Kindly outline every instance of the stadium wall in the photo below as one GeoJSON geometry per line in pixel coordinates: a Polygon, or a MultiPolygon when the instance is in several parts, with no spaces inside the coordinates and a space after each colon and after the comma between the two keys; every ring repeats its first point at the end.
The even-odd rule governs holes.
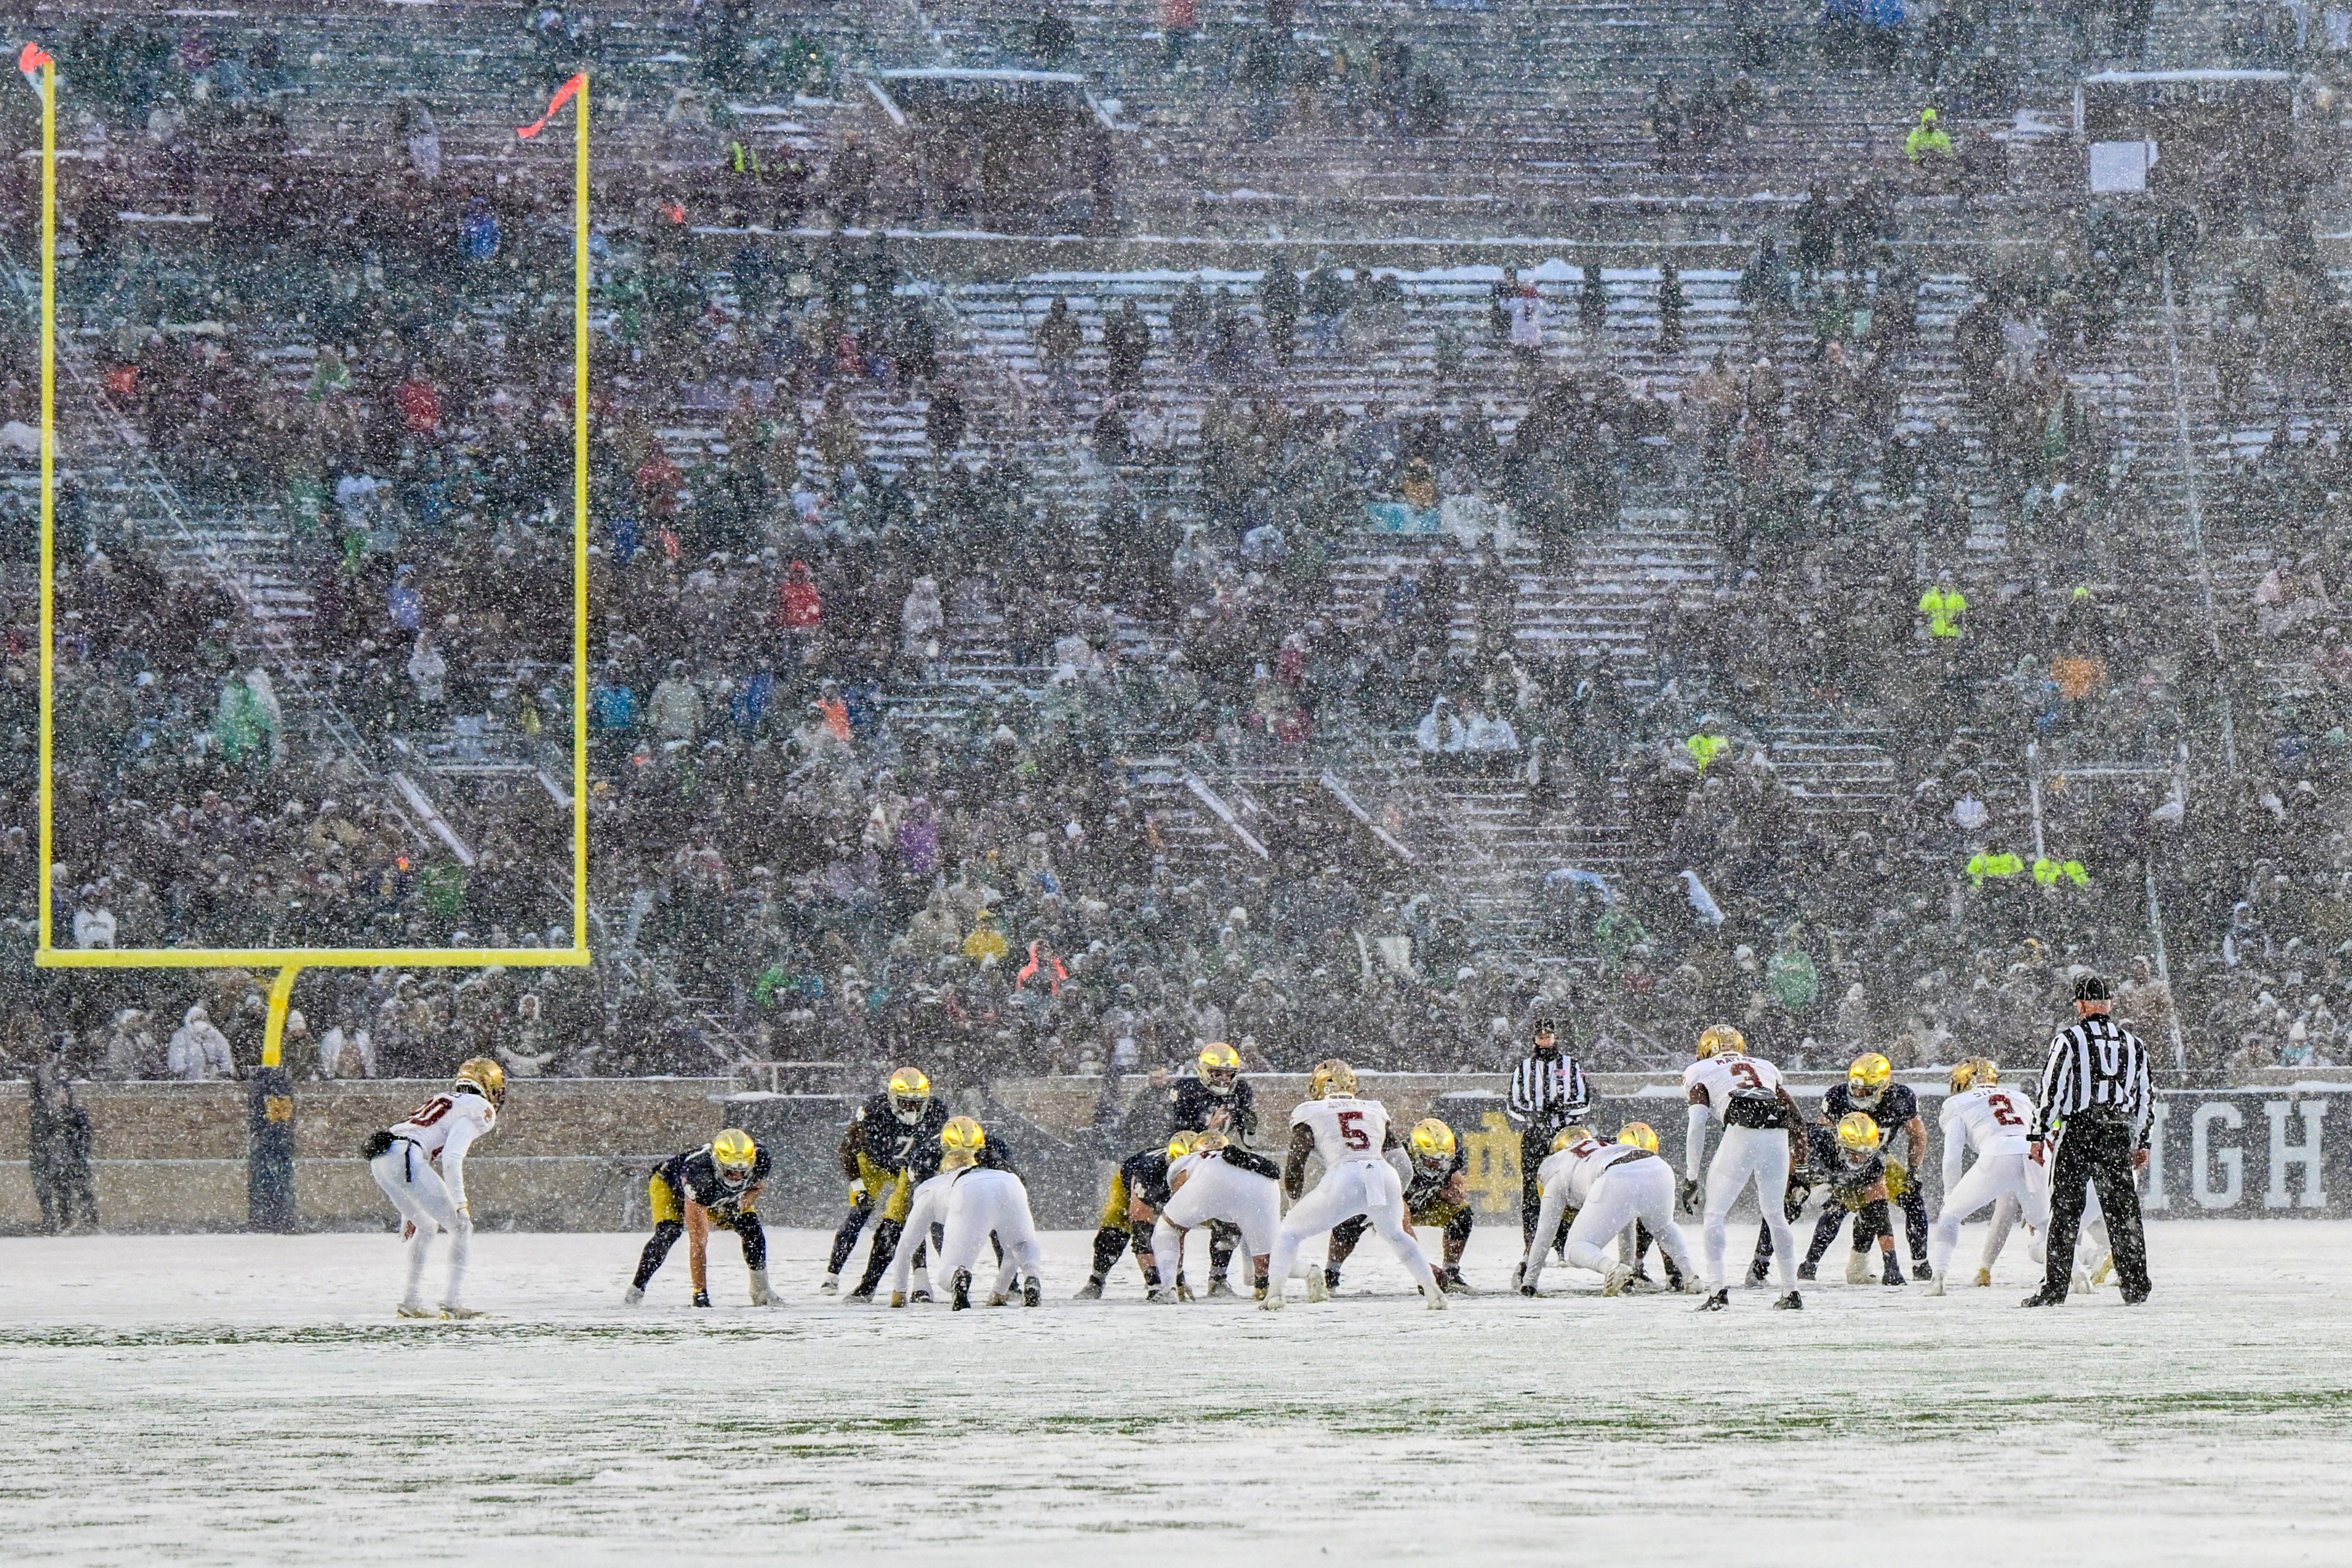
{"type": "MultiPolygon", "coordinates": [[[[834,1152],[855,1100],[834,1095],[784,1095],[745,1089],[733,1079],[534,1080],[518,1084],[496,1137],[468,1162],[469,1185],[488,1228],[611,1230],[646,1224],[644,1176],[656,1163],[731,1123],[748,1126],[778,1152],[778,1170],[764,1208],[775,1223],[831,1226],[844,1210],[834,1152]]],[[[2280,1070],[2263,1081],[2163,1091],[2147,1206],[2158,1216],[2342,1217],[2352,1215],[2352,1082],[2314,1081],[2280,1070]]],[[[76,1096],[91,1116],[100,1214],[106,1229],[129,1232],[233,1231],[246,1226],[248,1088],[239,1083],[80,1083],[76,1096]]],[[[1057,1228],[1090,1225],[1118,1133],[1095,1131],[1104,1101],[1098,1079],[1058,1078],[999,1082],[982,1112],[1016,1150],[1041,1223],[1057,1228]]],[[[380,1228],[389,1213],[358,1155],[362,1142],[439,1087],[433,1080],[300,1085],[296,1095],[297,1191],[302,1225],[312,1229],[380,1228]]],[[[1424,1115],[1443,1115],[1466,1142],[1473,1190],[1482,1213],[1500,1216],[1517,1209],[1518,1140],[1503,1117],[1503,1075],[1365,1074],[1365,1091],[1387,1103],[1401,1130],[1424,1115]]],[[[1603,1102],[1591,1120],[1607,1135],[1629,1120],[1647,1121],[1678,1164],[1683,1139],[1683,1088],[1672,1074],[1598,1075],[1603,1102]]],[[[0,1118],[0,1234],[33,1231],[39,1218],[28,1163],[28,1118],[21,1112],[0,1118]]],[[[1256,1142],[1278,1148],[1280,1110],[1304,1096],[1304,1076],[1267,1075],[1254,1079],[1268,1119],[1256,1142]]],[[[1912,1075],[1930,1132],[1927,1185],[1938,1188],[1940,1075],[1912,1075]]],[[[1800,1099],[1818,1097],[1837,1075],[1790,1074],[1800,1099]]],[[[24,1084],[0,1082],[0,1102],[29,1103],[24,1084]]],[[[1138,1076],[1122,1085],[1120,1110],[1147,1090],[1138,1076]]]]}

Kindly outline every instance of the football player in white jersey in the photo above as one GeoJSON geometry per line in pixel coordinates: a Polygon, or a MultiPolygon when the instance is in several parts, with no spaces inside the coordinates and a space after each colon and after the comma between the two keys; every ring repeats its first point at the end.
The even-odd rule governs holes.
{"type": "Polygon", "coordinates": [[[2020,1089],[2000,1084],[1997,1065],[1985,1058],[1970,1058],[1954,1067],[1950,1079],[1951,1091],[1938,1114],[1944,1135],[1943,1163],[1944,1200],[1929,1237],[1935,1275],[1927,1293],[1944,1294],[1945,1273],[1963,1223],[1977,1212],[2004,1197],[2013,1198],[2029,1225],[2044,1231],[2048,1223],[2048,1185],[2031,1179],[2029,1152],[2036,1108],[2020,1089]],[[1962,1176],[1963,1149],[1975,1152],[1976,1162],[1962,1176]]]}
{"type": "Polygon", "coordinates": [[[1171,1142],[1169,1177],[1171,1196],[1158,1215],[1150,1250],[1161,1283],[1150,1293],[1153,1302],[1177,1301],[1183,1242],[1186,1231],[1215,1221],[1237,1226],[1255,1272],[1257,1297],[1262,1300],[1270,1289],[1267,1272],[1280,1218],[1279,1169],[1271,1162],[1232,1142],[1223,1130],[1202,1132],[1178,1131],[1171,1142]]]}
{"type": "Polygon", "coordinates": [[[1772,1064],[1746,1056],[1744,1037],[1735,1027],[1718,1025],[1705,1030],[1696,1047],[1696,1060],[1684,1072],[1688,1105],[1683,1206],[1688,1208],[1699,1193],[1701,1173],[1705,1170],[1703,1222],[1707,1267],[1704,1310],[1723,1310],[1730,1305],[1724,1268],[1728,1212],[1752,1180],[1755,1184],[1785,1292],[1773,1304],[1783,1310],[1802,1309],[1783,1200],[1791,1166],[1803,1161],[1803,1120],[1772,1064]],[[1725,1131],[1711,1165],[1704,1159],[1709,1126],[1721,1125],[1725,1131]]]}
{"type": "MultiPolygon", "coordinates": [[[[1381,1102],[1356,1097],[1357,1077],[1348,1063],[1335,1058],[1318,1063],[1310,1078],[1310,1100],[1296,1108],[1282,1186],[1294,1202],[1279,1228],[1269,1262],[1269,1287],[1258,1305],[1271,1310],[1283,1307],[1283,1290],[1270,1282],[1286,1282],[1302,1242],[1356,1215],[1366,1216],[1412,1273],[1430,1310],[1444,1310],[1447,1303],[1430,1264],[1407,1226],[1403,1199],[1402,1147],[1381,1102]],[[1319,1153],[1325,1171],[1314,1191],[1300,1197],[1307,1159],[1319,1153]]],[[[1319,1270],[1309,1280],[1310,1291],[1320,1277],[1319,1270]]]]}
{"type": "Polygon", "coordinates": [[[1650,1232],[1684,1280],[1693,1280],[1696,1267],[1674,1218],[1675,1183],[1670,1165],[1637,1142],[1601,1142],[1586,1127],[1570,1126],[1555,1136],[1552,1152],[1538,1169],[1542,1207],[1521,1268],[1520,1293],[1537,1295],[1541,1270],[1566,1210],[1577,1211],[1561,1251],[1566,1263],[1603,1275],[1603,1295],[1618,1296],[1635,1277],[1635,1266],[1605,1254],[1601,1243],[1613,1241],[1637,1221],[1650,1232]]]}
{"type": "Polygon", "coordinates": [[[904,1307],[914,1250],[922,1245],[936,1223],[945,1231],[937,1261],[951,1283],[951,1307],[958,1311],[970,1309],[973,1268],[993,1235],[1003,1253],[990,1305],[1007,1304],[1017,1269],[1024,1305],[1034,1307],[1042,1300],[1038,1271],[1043,1259],[1024,1184],[1010,1170],[982,1168],[979,1163],[986,1138],[981,1124],[970,1117],[954,1117],[940,1130],[940,1170],[918,1188],[891,1262],[891,1306],[904,1307]]]}
{"type": "Polygon", "coordinates": [[[407,1288],[396,1310],[403,1318],[477,1318],[483,1314],[461,1302],[472,1228],[463,1166],[471,1145],[494,1129],[504,1094],[504,1070],[494,1059],[475,1058],[461,1064],[448,1090],[432,1097],[399,1122],[372,1136],[364,1150],[373,1176],[400,1213],[407,1252],[407,1288]],[[436,1230],[447,1230],[451,1238],[448,1286],[440,1307],[428,1307],[422,1298],[422,1282],[432,1238],[436,1230]]]}

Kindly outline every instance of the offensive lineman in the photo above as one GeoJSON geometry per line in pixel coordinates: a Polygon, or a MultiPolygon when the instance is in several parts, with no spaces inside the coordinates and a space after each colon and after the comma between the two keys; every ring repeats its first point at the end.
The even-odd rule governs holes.
{"type": "Polygon", "coordinates": [[[1603,1295],[1619,1296],[1637,1275],[1634,1264],[1612,1258],[1601,1247],[1637,1222],[1655,1237],[1671,1268],[1686,1283],[1694,1279],[1696,1267],[1674,1218],[1675,1186],[1670,1166],[1638,1142],[1601,1142],[1582,1126],[1571,1126],[1556,1135],[1554,1149],[1538,1169],[1542,1202],[1537,1227],[1522,1264],[1519,1289],[1523,1296],[1536,1296],[1541,1270],[1567,1209],[1577,1211],[1562,1248],[1565,1262],[1603,1275],[1603,1295]]]}
{"type": "Polygon", "coordinates": [[[1979,1209],[2005,1198],[2012,1200],[2030,1226],[2046,1236],[2048,1226],[2048,1185],[2029,1175],[2030,1138],[2036,1112],[2032,1100],[2019,1089],[2000,1084],[1997,1065],[1984,1058],[1972,1058],[1957,1064],[1950,1074],[1951,1093],[1942,1106],[1944,1202],[1931,1235],[1931,1256],[1935,1270],[1927,1294],[1944,1295],[1947,1273],[1961,1225],[1979,1209]],[[1963,1148],[1975,1152],[1975,1164],[1962,1176],[1963,1148]]]}
{"type": "MultiPolygon", "coordinates": [[[[869,1301],[904,1229],[915,1187],[939,1169],[940,1135],[949,1119],[948,1106],[933,1098],[928,1077],[917,1068],[906,1067],[893,1071],[886,1089],[858,1109],[845,1133],[839,1154],[841,1171],[854,1183],[852,1211],[837,1232],[821,1291],[833,1294],[859,1234],[870,1218],[879,1215],[864,1274],[850,1299],[869,1301]]],[[[918,1285],[918,1299],[928,1299],[928,1288],[918,1285]]]]}
{"type": "MultiPolygon", "coordinates": [[[[1252,1085],[1240,1078],[1241,1058],[1234,1047],[1222,1041],[1205,1044],[1197,1054],[1193,1078],[1178,1080],[1171,1093],[1171,1131],[1223,1132],[1244,1143],[1255,1135],[1259,1122],[1252,1085]]],[[[1232,1225],[1220,1221],[1213,1226],[1207,1294],[1212,1298],[1234,1294],[1227,1279],[1230,1260],[1241,1237],[1232,1225]]]]}
{"type": "Polygon", "coordinates": [[[1906,1085],[1892,1082],[1892,1062],[1883,1054],[1868,1053],[1853,1059],[1844,1084],[1833,1084],[1824,1095],[1822,1123],[1833,1128],[1852,1111],[1867,1112],[1881,1130],[1880,1152],[1886,1161],[1889,1200],[1902,1207],[1914,1278],[1929,1279],[1932,1269],[1927,1243],[1929,1225],[1921,1179],[1927,1139],[1916,1092],[1906,1085]],[[1898,1152],[1892,1140],[1900,1131],[1906,1146],[1898,1152]]]}
{"type": "MultiPolygon", "coordinates": [[[[1155,1267],[1151,1226],[1169,1198],[1171,1163],[1191,1152],[1199,1132],[1179,1130],[1165,1147],[1149,1147],[1126,1157],[1114,1173],[1094,1241],[1093,1267],[1087,1281],[1074,1296],[1078,1300],[1100,1300],[1108,1271],[1131,1245],[1150,1294],[1160,1289],[1161,1278],[1155,1267]]],[[[1181,1300],[1191,1300],[1191,1290],[1181,1276],[1171,1285],[1181,1300]]]]}
{"type": "Polygon", "coordinates": [[[478,1058],[462,1062],[449,1089],[430,1098],[401,1121],[371,1136],[363,1150],[374,1179],[401,1215],[407,1250],[407,1284],[396,1311],[403,1318],[472,1319],[484,1315],[460,1300],[473,1227],[464,1182],[464,1160],[472,1143],[494,1130],[505,1090],[503,1068],[491,1058],[478,1058]],[[426,1307],[420,1293],[431,1240],[437,1228],[451,1236],[448,1286],[441,1307],[426,1307]]]}
{"type": "Polygon", "coordinates": [[[626,1305],[641,1304],[646,1289],[681,1234],[688,1239],[693,1306],[709,1308],[706,1252],[712,1229],[732,1230],[740,1238],[749,1276],[751,1306],[775,1305],[767,1275],[765,1234],[756,1212],[756,1201],[772,1168],[772,1156],[744,1131],[728,1128],[701,1149],[675,1155],[651,1175],[647,1188],[656,1231],[645,1245],[633,1281],[624,1297],[626,1305]]]}
{"type": "Polygon", "coordinates": [[[1803,1161],[1802,1118],[1772,1064],[1746,1055],[1744,1037],[1730,1026],[1717,1025],[1704,1031],[1696,1046],[1696,1059],[1684,1073],[1688,1100],[1685,1180],[1680,1200],[1686,1210],[1698,1196],[1705,1169],[1703,1223],[1708,1293],[1700,1310],[1723,1310],[1730,1305],[1724,1270],[1727,1215],[1752,1180],[1777,1252],[1776,1260],[1786,1292],[1773,1303],[1780,1310],[1801,1310],[1789,1228],[1781,1205],[1791,1166],[1803,1161]],[[1704,1163],[1707,1129],[1717,1123],[1726,1129],[1711,1165],[1704,1163]]]}
{"type": "MultiPolygon", "coordinates": [[[[1466,1155],[1451,1126],[1439,1118],[1428,1118],[1415,1124],[1406,1142],[1411,1171],[1404,1194],[1410,1226],[1435,1227],[1443,1231],[1443,1264],[1436,1276],[1441,1288],[1448,1294],[1475,1294],[1462,1277],[1459,1266],[1475,1222],[1467,1189],[1466,1155]]],[[[1343,1221],[1332,1230],[1325,1274],[1327,1291],[1337,1291],[1343,1266],[1368,1229],[1368,1221],[1359,1218],[1343,1221]]]]}
{"type": "Polygon", "coordinates": [[[1280,1170],[1271,1162],[1234,1142],[1221,1130],[1197,1133],[1175,1132],[1169,1149],[1168,1180],[1171,1193],[1158,1216],[1150,1248],[1160,1279],[1175,1281],[1154,1288],[1150,1300],[1162,1303],[1183,1299],[1181,1257],[1185,1230],[1206,1224],[1236,1226],[1253,1263],[1257,1298],[1263,1300],[1270,1289],[1267,1269],[1280,1220],[1280,1170]]]}
{"type": "Polygon", "coordinates": [[[937,1174],[926,1180],[909,1203],[909,1211],[889,1266],[892,1279],[890,1306],[905,1307],[912,1256],[937,1224],[944,1229],[937,1260],[950,1284],[952,1310],[970,1309],[972,1270],[992,1236],[1003,1253],[990,1304],[1005,1305],[1017,1270],[1024,1305],[1035,1308],[1042,1300],[1039,1269],[1043,1259],[1024,1184],[1010,1170],[982,1164],[985,1133],[979,1121],[968,1117],[954,1117],[940,1129],[937,1174]]]}
{"type": "Polygon", "coordinates": [[[1799,1269],[1800,1279],[1813,1279],[1820,1258],[1835,1237],[1839,1226],[1849,1212],[1854,1215],[1846,1279],[1853,1285],[1868,1282],[1867,1257],[1874,1238],[1882,1259],[1882,1283],[1892,1287],[1906,1283],[1893,1250],[1889,1187],[1890,1163],[1885,1158],[1883,1129],[1867,1112],[1851,1111],[1820,1140],[1829,1191],[1807,1258],[1799,1269]]]}
{"type": "MultiPolygon", "coordinates": [[[[1412,1273],[1430,1310],[1443,1310],[1447,1304],[1426,1258],[1405,1224],[1402,1176],[1387,1156],[1401,1146],[1381,1103],[1356,1097],[1357,1077],[1347,1062],[1333,1058],[1318,1063],[1310,1077],[1309,1100],[1296,1108],[1282,1186],[1293,1202],[1277,1232],[1269,1264],[1269,1281],[1286,1283],[1302,1242],[1349,1217],[1365,1215],[1412,1273]],[[1319,1153],[1325,1173],[1313,1192],[1301,1196],[1307,1161],[1319,1153]]],[[[1267,1310],[1283,1307],[1283,1290],[1271,1285],[1258,1305],[1267,1310]]],[[[1309,1278],[1310,1289],[1320,1281],[1319,1273],[1309,1278]]]]}

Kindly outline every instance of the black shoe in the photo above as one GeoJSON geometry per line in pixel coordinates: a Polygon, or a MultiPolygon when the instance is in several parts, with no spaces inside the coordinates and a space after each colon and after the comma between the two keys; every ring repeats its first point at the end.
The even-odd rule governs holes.
{"type": "Polygon", "coordinates": [[[1934,1274],[1928,1259],[1915,1257],[1912,1268],[1912,1276],[1915,1280],[1927,1283],[1934,1279],[1934,1274]]]}
{"type": "Polygon", "coordinates": [[[1710,1295],[1705,1300],[1697,1310],[1701,1311],[1717,1311],[1727,1310],[1730,1300],[1727,1289],[1721,1289],[1710,1295]]]}
{"type": "Polygon", "coordinates": [[[848,1292],[845,1300],[851,1301],[870,1304],[874,1297],[874,1287],[870,1285],[862,1285],[848,1292]]]}
{"type": "Polygon", "coordinates": [[[692,1305],[697,1308],[707,1309],[711,1307],[711,1301],[707,1290],[694,1292],[692,1300],[692,1305]]]}
{"type": "Polygon", "coordinates": [[[1336,1293],[1339,1287],[1341,1275],[1339,1268],[1328,1267],[1325,1270],[1325,1280],[1327,1290],[1336,1293]]]}
{"type": "Polygon", "coordinates": [[[1803,1304],[1799,1292],[1792,1290],[1774,1301],[1775,1310],[1802,1310],[1803,1304]]]}
{"type": "Polygon", "coordinates": [[[1463,1278],[1458,1268],[1445,1270],[1438,1274],[1437,1280],[1442,1292],[1451,1295],[1469,1295],[1476,1293],[1463,1278]]]}
{"type": "Polygon", "coordinates": [[[951,1310],[969,1310],[971,1305],[971,1273],[968,1270],[958,1270],[953,1278],[951,1310]]]}
{"type": "Polygon", "coordinates": [[[1091,1278],[1075,1295],[1075,1300],[1101,1300],[1103,1292],[1103,1280],[1091,1278]]]}
{"type": "Polygon", "coordinates": [[[1796,1271],[1798,1280],[1809,1282],[1815,1280],[1817,1274],[1817,1263],[1809,1261],[1800,1265],[1796,1271]]]}
{"type": "Polygon", "coordinates": [[[1759,1263],[1752,1264],[1746,1277],[1746,1285],[1750,1288],[1759,1287],[1765,1283],[1769,1273],[1769,1265],[1759,1263]]]}
{"type": "Polygon", "coordinates": [[[1532,1298],[1536,1297],[1538,1293],[1537,1289],[1533,1286],[1522,1284],[1518,1287],[1518,1293],[1524,1297],[1532,1298]]]}
{"type": "Polygon", "coordinates": [[[2147,1300],[2151,1291],[2150,1288],[2135,1290],[2127,1288],[2121,1291],[2123,1302],[2127,1305],[2138,1305],[2147,1300]]]}
{"type": "Polygon", "coordinates": [[[1034,1308],[1040,1305],[1042,1297],[1040,1282],[1034,1276],[1030,1276],[1024,1282],[1022,1291],[1023,1303],[1025,1307],[1034,1308]]]}
{"type": "Polygon", "coordinates": [[[1892,1287],[1903,1285],[1906,1282],[1894,1254],[1888,1253],[1884,1255],[1883,1284],[1892,1287]]]}
{"type": "Polygon", "coordinates": [[[909,1298],[910,1301],[920,1304],[928,1304],[933,1300],[933,1295],[927,1287],[918,1287],[911,1291],[909,1298]]]}
{"type": "Polygon", "coordinates": [[[2053,1293],[2047,1286],[2022,1300],[2021,1306],[2028,1308],[2048,1307],[2063,1304],[2066,1300],[2066,1293],[2062,1289],[2053,1293]]]}

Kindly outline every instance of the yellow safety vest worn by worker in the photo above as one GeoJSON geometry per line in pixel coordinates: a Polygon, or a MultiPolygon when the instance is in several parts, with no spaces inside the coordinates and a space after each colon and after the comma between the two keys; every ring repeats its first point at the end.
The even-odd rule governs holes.
{"type": "Polygon", "coordinates": [[[1961,637],[1960,618],[1969,605],[1965,596],[1957,590],[1948,591],[1932,587],[1919,601],[1917,608],[1928,616],[1930,636],[1940,638],[1961,637]]]}

